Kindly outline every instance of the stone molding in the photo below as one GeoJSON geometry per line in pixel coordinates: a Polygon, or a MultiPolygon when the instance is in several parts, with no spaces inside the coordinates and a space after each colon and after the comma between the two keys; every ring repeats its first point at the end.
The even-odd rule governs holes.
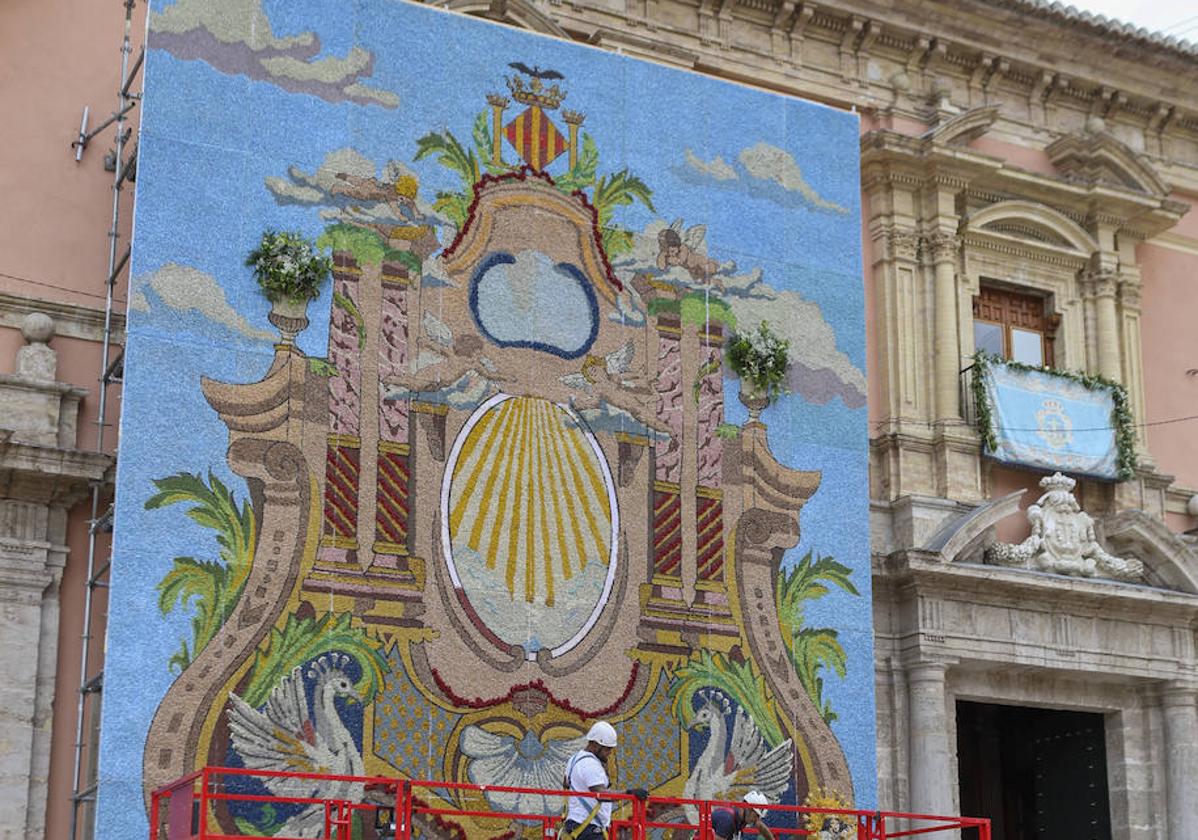
{"type": "Polygon", "coordinates": [[[1193,706],[1198,699],[1198,686],[1190,682],[1180,681],[1169,681],[1162,686],[1159,692],[1163,708],[1184,707],[1193,706]]]}
{"type": "MultiPolygon", "coordinates": [[[[102,340],[104,316],[103,310],[75,304],[44,300],[0,292],[0,326],[16,329],[20,329],[24,318],[31,313],[38,312],[45,313],[53,318],[57,335],[97,342],[102,340]]],[[[123,342],[125,324],[125,315],[115,311],[112,315],[112,340],[114,344],[123,342]]]]}
{"type": "Polygon", "coordinates": [[[1082,674],[1100,672],[1120,680],[1176,680],[1195,671],[1195,653],[1191,626],[1198,618],[1198,596],[1122,585],[1111,582],[1044,575],[996,567],[941,562],[936,554],[906,550],[883,559],[874,574],[875,599],[887,616],[878,622],[879,656],[891,638],[903,662],[934,661],[959,662],[963,668],[972,663],[994,671],[1015,667],[1049,668],[1082,674]]]}

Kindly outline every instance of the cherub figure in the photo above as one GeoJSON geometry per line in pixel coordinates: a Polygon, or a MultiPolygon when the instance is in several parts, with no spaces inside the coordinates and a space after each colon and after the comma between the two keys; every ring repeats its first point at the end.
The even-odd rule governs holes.
{"type": "MultiPolygon", "coordinates": [[[[602,357],[588,354],[584,359],[580,371],[560,377],[560,382],[571,390],[568,401],[577,409],[596,408],[605,403],[639,418],[646,413],[653,391],[640,374],[633,370],[632,365],[635,354],[635,343],[630,339],[620,348],[602,357]]],[[[671,429],[654,418],[642,421],[647,427],[667,435],[671,429]]]]}
{"type": "Polygon", "coordinates": [[[656,262],[657,267],[664,271],[676,266],[685,269],[695,281],[702,283],[710,283],[714,281],[718,287],[723,288],[716,275],[722,267],[719,262],[706,256],[705,225],[695,225],[682,232],[682,219],[677,219],[667,228],[658,233],[659,252],[656,262]]]}
{"type": "Polygon", "coordinates": [[[432,226],[427,224],[416,203],[418,182],[415,176],[405,172],[394,162],[386,167],[383,180],[340,172],[335,175],[337,182],[329,189],[330,195],[341,196],[366,203],[383,204],[398,224],[388,224],[358,205],[350,205],[346,210],[350,223],[371,229],[383,236],[390,246],[399,250],[410,249],[424,261],[440,247],[432,226]]]}

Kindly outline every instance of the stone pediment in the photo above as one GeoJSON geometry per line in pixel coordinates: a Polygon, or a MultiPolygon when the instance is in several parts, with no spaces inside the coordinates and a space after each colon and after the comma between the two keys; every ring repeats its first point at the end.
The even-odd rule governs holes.
{"type": "Polygon", "coordinates": [[[992,126],[999,116],[1001,104],[995,104],[975,108],[942,121],[923,135],[923,139],[937,145],[964,146],[984,135],[992,126]]]}
{"type": "Polygon", "coordinates": [[[1045,150],[1054,166],[1069,180],[1087,185],[1113,187],[1143,194],[1156,198],[1164,198],[1169,192],[1168,188],[1144,158],[1128,146],[1103,130],[1068,135],[1053,142],[1045,150]]]}
{"type": "Polygon", "coordinates": [[[1128,510],[1103,518],[1098,524],[1107,546],[1115,553],[1137,556],[1144,564],[1144,579],[1151,585],[1191,593],[1198,593],[1198,552],[1177,534],[1173,532],[1160,520],[1140,510],[1128,510]]]}
{"type": "Polygon", "coordinates": [[[922,547],[945,563],[986,563],[1073,576],[1114,579],[1192,594],[1198,593],[1198,551],[1156,518],[1140,510],[1127,510],[1095,520],[1078,508],[1071,490],[1072,480],[1058,474],[1041,481],[1046,493],[1027,514],[1032,521],[1032,534],[1023,544],[1013,545],[995,542],[995,528],[1000,521],[1020,512],[1019,501],[1026,491],[1022,490],[988,501],[962,516],[950,518],[922,547]],[[1050,536],[1049,532],[1061,532],[1067,539],[1050,536]]]}
{"type": "Polygon", "coordinates": [[[1022,200],[1008,200],[998,202],[970,213],[964,220],[963,232],[995,234],[1027,241],[1037,245],[1047,245],[1073,252],[1081,259],[1088,259],[1098,248],[1098,244],[1090,234],[1074,221],[1053,209],[1037,202],[1022,200]]]}

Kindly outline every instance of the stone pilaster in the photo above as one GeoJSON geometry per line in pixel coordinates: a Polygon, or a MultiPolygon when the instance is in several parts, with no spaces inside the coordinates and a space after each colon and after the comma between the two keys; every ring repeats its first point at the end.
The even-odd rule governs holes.
{"type": "Polygon", "coordinates": [[[923,661],[907,666],[909,726],[909,769],[910,811],[914,813],[935,814],[950,814],[955,812],[953,792],[957,785],[952,762],[953,748],[949,741],[950,726],[948,716],[946,688],[947,663],[939,661],[923,661]]]}
{"type": "Polygon", "coordinates": [[[1087,343],[1092,347],[1091,362],[1092,367],[1096,366],[1099,374],[1115,382],[1122,382],[1118,315],[1116,306],[1117,278],[1113,271],[1102,268],[1086,272],[1083,279],[1086,295],[1091,298],[1095,329],[1092,340],[1087,343]]]}
{"type": "Polygon", "coordinates": [[[959,396],[960,352],[957,321],[958,301],[956,277],[956,262],[961,240],[955,235],[939,232],[929,236],[926,240],[934,264],[934,330],[933,339],[934,361],[934,395],[935,417],[936,421],[960,419],[959,396]]]}
{"type": "Polygon", "coordinates": [[[1141,298],[1142,286],[1136,269],[1131,276],[1121,274],[1118,292],[1119,313],[1121,324],[1124,383],[1127,389],[1133,416],[1137,423],[1136,427],[1137,449],[1141,463],[1147,465],[1151,460],[1147,447],[1147,428],[1141,425],[1146,417],[1146,401],[1143,378],[1143,361],[1141,331],[1141,298]]]}
{"type": "Polygon", "coordinates": [[[1166,790],[1169,840],[1187,840],[1198,837],[1198,793],[1195,788],[1198,775],[1198,688],[1189,684],[1174,683],[1166,686],[1161,695],[1163,714],[1163,739],[1166,755],[1166,790]]]}
{"type": "Polygon", "coordinates": [[[112,459],[77,451],[75,445],[78,405],[87,392],[57,381],[57,353],[50,345],[56,326],[44,312],[29,312],[21,323],[26,344],[16,351],[13,374],[0,374],[0,439],[6,442],[0,449],[0,583],[0,701],[0,743],[4,744],[0,769],[0,823],[14,836],[41,837],[44,828],[59,629],[59,587],[66,556],[67,509],[87,494],[90,482],[104,480],[112,459]]]}

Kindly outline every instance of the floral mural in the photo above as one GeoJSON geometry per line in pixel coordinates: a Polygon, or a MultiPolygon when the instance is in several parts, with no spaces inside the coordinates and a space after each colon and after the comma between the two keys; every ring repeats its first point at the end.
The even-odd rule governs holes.
{"type": "MultiPolygon", "coordinates": [[[[776,802],[874,805],[874,751],[865,420],[855,118],[844,114],[407,4],[210,4],[228,15],[182,0],[152,12],[141,156],[106,690],[130,700],[105,709],[99,837],[133,836],[145,829],[145,792],[206,765],[552,788],[594,718],[610,719],[620,734],[617,783],[690,798],[730,798],[756,788],[776,802]],[[295,231],[327,256],[328,280],[284,303],[259,291],[245,257],[272,231],[295,231]]],[[[215,803],[211,816],[226,834],[318,837],[321,809],[246,801],[215,803]]],[[[361,783],[239,780],[243,793],[360,799],[361,783]]],[[[420,825],[421,836],[498,836],[512,826],[469,817],[420,825]]],[[[486,793],[491,808],[557,813],[554,796],[486,793]]],[[[472,796],[443,790],[427,795],[460,806],[472,796]]]]}

